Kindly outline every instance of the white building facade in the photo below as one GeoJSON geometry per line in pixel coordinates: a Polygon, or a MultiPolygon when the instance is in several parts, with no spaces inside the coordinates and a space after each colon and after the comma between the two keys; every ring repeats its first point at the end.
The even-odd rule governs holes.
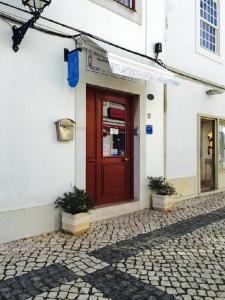
{"type": "MultiPolygon", "coordinates": [[[[224,77],[224,2],[215,0],[184,0],[152,0],[140,1],[89,0],[65,1],[56,0],[42,13],[48,20],[41,18],[36,25],[46,32],[29,29],[16,54],[12,49],[12,31],[13,19],[28,20],[30,15],[15,8],[1,4],[0,35],[1,110],[0,185],[0,241],[2,242],[60,229],[59,212],[53,207],[55,199],[74,185],[91,193],[95,199],[96,207],[90,214],[93,221],[146,208],[151,205],[146,176],[165,176],[174,183],[178,191],[178,200],[220,190],[225,187],[224,168],[224,121],[225,115],[224,94],[208,96],[206,92],[212,89],[223,93],[224,77]],[[75,89],[69,86],[67,80],[67,64],[64,60],[64,48],[72,50],[78,47],[83,48],[79,55],[79,81],[75,89]],[[55,122],[66,117],[76,122],[73,142],[57,141],[55,122]],[[154,45],[159,42],[163,43],[163,51],[159,58],[177,72],[183,74],[183,78],[161,68],[158,64],[143,56],[155,57],[154,45]],[[81,31],[86,33],[73,38],[60,37],[59,34],[78,35],[81,31]],[[154,95],[154,101],[147,100],[148,94],[154,95]],[[213,19],[207,20],[212,8],[213,19]]],[[[18,7],[18,1],[11,0],[6,3],[18,7]]]]}
{"type": "MultiPolygon", "coordinates": [[[[165,154],[166,160],[166,177],[170,178],[175,184],[180,194],[185,196],[195,195],[222,189],[225,187],[224,174],[224,119],[225,109],[224,102],[225,98],[224,91],[216,87],[198,84],[196,80],[180,80],[180,86],[175,89],[168,85],[167,94],[166,127],[167,147],[165,154]]],[[[165,54],[166,60],[166,64],[181,72],[210,83],[220,86],[224,85],[224,65],[225,45],[224,38],[225,34],[224,19],[224,1],[198,1],[167,1],[166,9],[166,48],[165,54]]]]}

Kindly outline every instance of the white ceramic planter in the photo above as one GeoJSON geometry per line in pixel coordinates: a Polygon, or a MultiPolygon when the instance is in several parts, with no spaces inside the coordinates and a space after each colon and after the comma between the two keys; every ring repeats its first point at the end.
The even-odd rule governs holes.
{"type": "Polygon", "coordinates": [[[153,208],[157,210],[168,211],[173,209],[173,206],[174,202],[172,197],[167,195],[164,195],[152,194],[152,204],[153,208]]]}
{"type": "Polygon", "coordinates": [[[66,232],[69,232],[73,234],[79,234],[84,232],[87,231],[90,225],[90,217],[88,213],[81,213],[73,215],[65,212],[62,212],[62,230],[66,232]]]}

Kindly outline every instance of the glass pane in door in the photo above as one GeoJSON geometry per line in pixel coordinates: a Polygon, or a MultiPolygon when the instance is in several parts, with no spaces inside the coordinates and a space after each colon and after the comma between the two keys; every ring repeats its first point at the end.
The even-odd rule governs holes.
{"type": "Polygon", "coordinates": [[[225,121],[220,121],[219,124],[219,137],[218,135],[219,141],[218,155],[218,159],[219,171],[225,172],[225,121]]]}
{"type": "Polygon", "coordinates": [[[201,145],[200,149],[201,175],[201,192],[205,192],[210,191],[215,189],[215,122],[214,120],[206,119],[201,119],[201,145]]]}
{"type": "Polygon", "coordinates": [[[118,157],[126,155],[126,106],[123,104],[108,101],[104,101],[102,105],[102,118],[103,118],[102,122],[103,126],[102,127],[102,145],[103,157],[118,157]]]}

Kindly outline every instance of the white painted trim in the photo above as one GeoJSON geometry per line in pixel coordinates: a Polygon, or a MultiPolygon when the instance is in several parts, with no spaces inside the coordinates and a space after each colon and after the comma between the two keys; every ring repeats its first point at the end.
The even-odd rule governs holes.
{"type": "Polygon", "coordinates": [[[86,150],[86,88],[88,85],[98,87],[98,88],[109,89],[116,92],[123,92],[134,95],[138,101],[138,109],[137,126],[139,129],[139,135],[137,138],[136,146],[137,150],[136,163],[138,166],[138,173],[135,178],[136,182],[134,189],[135,200],[140,200],[140,207],[144,208],[149,207],[149,198],[147,193],[146,178],[146,134],[145,130],[146,124],[146,94],[145,85],[140,83],[135,83],[101,74],[96,74],[96,73],[87,71],[86,56],[86,51],[84,50],[80,56],[80,81],[76,88],[76,105],[80,107],[79,115],[78,112],[75,118],[77,124],[76,129],[76,139],[77,143],[76,156],[76,180],[75,185],[85,189],[86,181],[86,151],[77,151],[81,144],[86,150]]]}
{"type": "Polygon", "coordinates": [[[174,202],[175,203],[179,203],[186,200],[190,200],[196,198],[200,198],[200,199],[204,197],[217,194],[225,191],[225,188],[221,189],[217,189],[212,191],[200,193],[201,194],[194,194],[186,196],[184,196],[177,198],[173,198],[174,202]]]}
{"type": "MultiPolygon", "coordinates": [[[[12,210],[8,211],[0,212],[0,244],[3,243],[8,242],[19,239],[35,236],[46,233],[60,230],[61,226],[61,220],[60,216],[61,214],[59,209],[55,209],[53,203],[48,205],[41,205],[38,207],[32,207],[16,210],[12,210]]],[[[132,213],[140,210],[140,201],[132,201],[132,202],[116,204],[109,206],[102,207],[98,207],[90,211],[87,215],[90,219],[91,223],[123,215],[132,213]]],[[[69,215],[64,213],[63,213],[65,215],[69,215]]],[[[70,224],[70,221],[67,223],[70,224]]]]}
{"type": "Polygon", "coordinates": [[[123,215],[132,213],[140,210],[140,201],[132,201],[132,202],[117,204],[116,204],[109,206],[101,207],[97,207],[94,209],[89,211],[90,217],[90,221],[91,223],[111,218],[116,217],[123,215]]]}
{"type": "Polygon", "coordinates": [[[32,207],[23,209],[0,212],[0,243],[8,242],[24,238],[27,238],[45,233],[51,232],[59,230],[61,226],[60,223],[60,211],[55,209],[53,205],[49,204],[50,205],[43,205],[38,207],[32,207]]]}

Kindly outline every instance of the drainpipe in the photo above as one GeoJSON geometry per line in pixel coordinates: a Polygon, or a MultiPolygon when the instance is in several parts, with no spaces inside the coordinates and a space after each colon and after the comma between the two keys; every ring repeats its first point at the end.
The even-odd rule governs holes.
{"type": "MultiPolygon", "coordinates": [[[[147,55],[147,51],[148,49],[147,45],[148,39],[148,0],[145,0],[145,55],[147,55]]],[[[147,82],[145,79],[145,93],[147,96],[147,82]]]]}
{"type": "MultiPolygon", "coordinates": [[[[77,145],[76,132],[76,128],[75,126],[75,130],[74,147],[74,155],[75,155],[74,159],[73,163],[74,161],[74,179],[73,186],[77,186],[77,173],[76,175],[77,167],[76,161],[77,159],[77,145]]],[[[76,105],[77,99],[77,90],[75,87],[74,92],[74,104],[73,102],[74,107],[74,111],[75,123],[76,121],[77,109],[76,105]]],[[[74,40],[75,46],[75,50],[77,47],[77,42],[75,38],[74,40]]],[[[79,66],[79,73],[80,71],[80,64],[79,66]]],[[[85,190],[86,188],[86,182],[85,184],[85,190]]],[[[86,130],[85,133],[86,135],[86,130]]],[[[79,82],[78,83],[79,85],[79,82]]]]}
{"type": "MultiPolygon", "coordinates": [[[[167,131],[168,123],[167,119],[168,101],[168,88],[167,84],[164,84],[164,100],[163,98],[164,104],[164,125],[164,178],[167,178],[167,140],[167,131]]],[[[167,18],[167,3],[165,3],[164,9],[164,17],[165,21],[164,28],[164,32],[165,36],[164,37],[165,46],[166,48],[167,38],[168,21],[167,18]]]]}
{"type": "Polygon", "coordinates": [[[168,89],[167,84],[164,84],[164,177],[167,178],[167,113],[168,97],[168,89]]]}

